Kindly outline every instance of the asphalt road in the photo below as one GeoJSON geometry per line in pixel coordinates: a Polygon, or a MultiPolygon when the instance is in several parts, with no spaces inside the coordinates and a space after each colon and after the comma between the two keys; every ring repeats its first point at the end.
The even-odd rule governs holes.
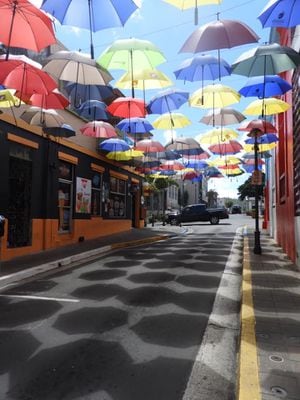
{"type": "MultiPolygon", "coordinates": [[[[197,358],[201,352],[203,337],[207,336],[208,324],[214,312],[212,326],[218,324],[218,320],[238,312],[239,301],[223,293],[216,303],[216,294],[225,270],[229,268],[224,287],[228,287],[228,276],[239,273],[240,265],[227,263],[234,252],[232,248],[238,226],[243,225],[243,219],[239,216],[231,216],[229,220],[222,221],[218,227],[203,223],[197,224],[185,224],[188,234],[154,244],[117,251],[86,265],[33,280],[0,295],[0,400],[39,400],[173,400],[192,399],[198,383],[194,381],[201,374],[197,369],[197,358]]],[[[211,367],[211,380],[218,382],[217,386],[233,388],[227,373],[217,372],[218,367],[211,367]]],[[[211,335],[218,342],[222,342],[220,337],[211,335]]],[[[218,365],[223,356],[219,354],[220,360],[214,360],[218,365]]]]}

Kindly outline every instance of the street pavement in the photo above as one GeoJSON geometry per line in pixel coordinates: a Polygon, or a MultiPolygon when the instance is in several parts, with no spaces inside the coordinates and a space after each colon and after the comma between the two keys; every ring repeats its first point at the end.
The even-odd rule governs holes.
{"type": "MultiPolygon", "coordinates": [[[[242,294],[240,324],[239,367],[237,373],[237,400],[274,400],[278,399],[295,400],[300,400],[300,279],[299,268],[291,262],[276,243],[265,231],[261,231],[261,239],[262,255],[253,254],[253,221],[250,217],[248,227],[243,227],[244,240],[243,259],[242,294]]],[[[156,223],[154,226],[150,225],[143,229],[133,229],[129,232],[83,242],[58,249],[51,250],[38,254],[19,258],[12,261],[2,261],[0,267],[0,292],[36,275],[55,269],[65,268],[88,261],[113,250],[130,246],[136,246],[155,241],[164,240],[177,235],[185,235],[191,227],[176,227],[156,223]]],[[[199,400],[207,400],[196,395],[192,398],[199,400]]]]}

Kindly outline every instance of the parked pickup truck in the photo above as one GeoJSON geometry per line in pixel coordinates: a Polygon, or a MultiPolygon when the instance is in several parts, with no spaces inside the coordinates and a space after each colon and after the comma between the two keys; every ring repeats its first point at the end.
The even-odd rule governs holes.
{"type": "Polygon", "coordinates": [[[224,219],[229,218],[228,212],[225,207],[217,208],[207,208],[205,204],[196,204],[192,205],[189,205],[183,208],[180,213],[168,214],[168,222],[172,225],[177,225],[186,222],[209,221],[212,225],[219,224],[219,219],[224,219]]]}

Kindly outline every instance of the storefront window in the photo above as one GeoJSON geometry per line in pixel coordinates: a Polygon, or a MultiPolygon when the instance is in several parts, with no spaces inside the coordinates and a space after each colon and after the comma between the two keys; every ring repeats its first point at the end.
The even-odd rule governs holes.
{"type": "Polygon", "coordinates": [[[60,161],[59,166],[59,172],[58,195],[59,221],[59,226],[58,228],[59,232],[71,232],[72,208],[72,204],[73,182],[72,180],[73,176],[73,166],[68,163],[60,161]]]}
{"type": "Polygon", "coordinates": [[[110,177],[110,188],[108,204],[108,217],[122,218],[126,217],[126,181],[114,177],[110,177]]]}
{"type": "Polygon", "coordinates": [[[92,189],[91,210],[91,214],[94,216],[101,216],[102,210],[102,206],[101,208],[102,202],[102,189],[101,191],[102,185],[102,175],[98,173],[94,173],[92,179],[92,189]]]}

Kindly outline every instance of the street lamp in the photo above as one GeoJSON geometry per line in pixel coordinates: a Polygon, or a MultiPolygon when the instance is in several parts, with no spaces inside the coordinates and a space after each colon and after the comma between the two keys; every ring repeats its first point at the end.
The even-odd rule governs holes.
{"type": "Polygon", "coordinates": [[[262,185],[262,174],[258,167],[258,153],[259,147],[257,138],[264,133],[259,129],[255,128],[249,132],[248,137],[254,137],[254,156],[255,166],[251,182],[255,187],[255,223],[254,242],[254,246],[253,250],[254,254],[260,254],[262,253],[260,241],[259,217],[259,186],[262,185]]]}

